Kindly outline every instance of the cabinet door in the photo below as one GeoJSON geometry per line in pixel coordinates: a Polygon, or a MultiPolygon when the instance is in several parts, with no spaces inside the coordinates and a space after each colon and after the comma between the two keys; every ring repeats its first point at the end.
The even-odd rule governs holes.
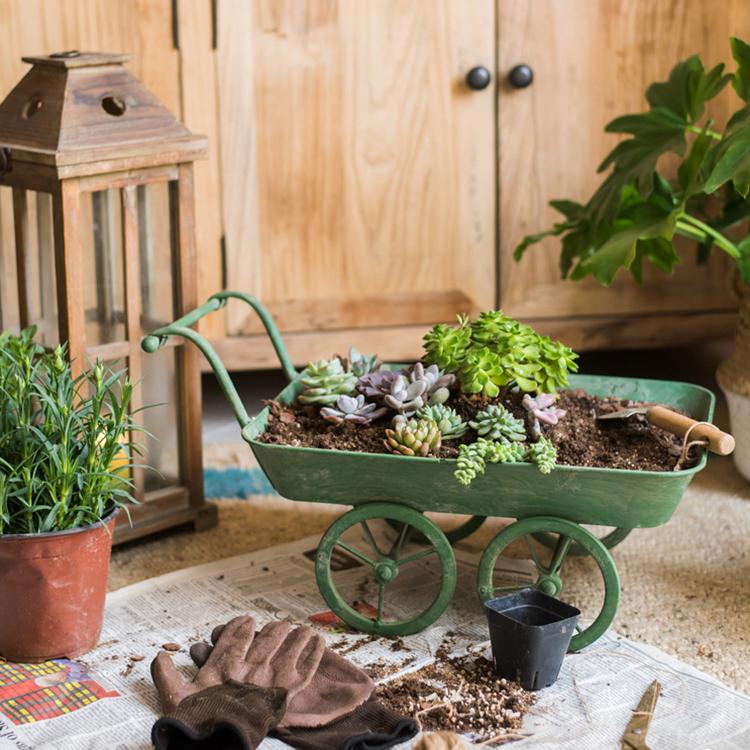
{"type": "MultiPolygon", "coordinates": [[[[346,0],[218,0],[218,76],[227,287],[248,290],[268,304],[284,332],[301,332],[388,328],[450,320],[458,312],[494,306],[496,291],[495,232],[494,96],[492,87],[474,92],[463,83],[466,72],[476,64],[494,69],[494,0],[431,0],[350,2],[346,0]]],[[[241,308],[228,311],[228,333],[237,336],[261,331],[254,317],[241,308]]],[[[296,347],[291,336],[295,359],[329,351],[311,339],[296,347]]],[[[419,334],[414,334],[412,351],[419,352],[419,334]]]]}
{"type": "MultiPolygon", "coordinates": [[[[695,249],[687,242],[682,250],[683,263],[672,277],[650,268],[641,287],[622,271],[610,288],[603,288],[590,279],[580,282],[561,281],[558,267],[559,241],[552,239],[530,249],[520,264],[514,263],[511,252],[524,235],[548,227],[560,217],[546,205],[549,199],[568,198],[585,202],[603,177],[595,172],[602,158],[616,144],[616,136],[603,133],[604,124],[619,114],[646,110],[644,91],[649,82],[666,79],[673,64],[695,52],[701,53],[707,68],[723,60],[733,69],[728,36],[750,37],[750,3],[731,0],[655,2],[648,0],[500,0],[499,5],[499,75],[503,77],[499,94],[501,286],[500,303],[508,313],[533,320],[558,319],[552,326],[557,332],[566,330],[559,320],[576,315],[583,326],[587,316],[608,316],[614,324],[593,343],[598,346],[638,343],[638,335],[629,343],[616,322],[618,317],[672,313],[674,317],[731,308],[731,263],[717,250],[708,266],[695,266],[695,249]],[[518,63],[527,63],[535,70],[532,86],[514,90],[507,82],[508,71],[518,63]]],[[[712,115],[721,126],[739,99],[727,89],[712,109],[712,115]]],[[[657,338],[654,322],[642,324],[657,338]]]]}

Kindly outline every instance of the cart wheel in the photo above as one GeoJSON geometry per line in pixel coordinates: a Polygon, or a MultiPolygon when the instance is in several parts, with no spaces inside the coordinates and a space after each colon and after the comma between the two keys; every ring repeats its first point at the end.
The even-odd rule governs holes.
{"type": "MultiPolygon", "coordinates": [[[[477,530],[486,520],[486,516],[471,516],[467,521],[448,531],[444,531],[447,540],[452,544],[457,542],[467,537],[477,530]]],[[[427,538],[417,532],[412,531],[409,538],[424,544],[427,538]]],[[[400,531],[402,524],[386,518],[388,524],[396,531],[400,531]]]]}
{"type": "Polygon", "coordinates": [[[481,559],[478,571],[478,594],[483,602],[499,595],[523,588],[527,583],[495,587],[494,576],[496,562],[506,548],[517,539],[524,538],[537,572],[537,578],[532,586],[552,596],[559,597],[563,589],[561,569],[572,546],[577,543],[598,565],[604,584],[604,599],[598,616],[585,628],[578,626],[570,644],[570,651],[577,651],[597,640],[606,630],[614,619],[619,604],[620,588],[619,576],[614,561],[603,543],[579,524],[563,519],[552,517],[532,517],[512,523],[495,536],[486,549],[481,559]],[[549,562],[545,563],[537,553],[531,538],[540,532],[557,537],[549,562]]]}
{"type": "MultiPolygon", "coordinates": [[[[598,538],[607,549],[611,549],[623,541],[630,533],[634,529],[625,527],[615,527],[612,531],[598,538]]],[[[554,535],[543,532],[535,532],[532,536],[539,542],[546,547],[552,549],[555,545],[557,540],[554,535]]],[[[577,543],[573,543],[570,548],[568,554],[576,556],[582,556],[588,554],[587,550],[577,543]]]]}
{"type": "Polygon", "coordinates": [[[316,556],[316,579],[322,596],[333,612],[349,625],[363,632],[391,636],[415,634],[434,622],[443,612],[451,601],[455,589],[457,575],[455,559],[450,544],[439,527],[422,514],[406,506],[390,503],[372,503],[354,508],[335,521],[323,535],[316,556]],[[441,568],[440,587],[431,604],[413,616],[401,620],[387,619],[387,588],[397,577],[404,567],[431,555],[437,555],[441,568]],[[333,579],[331,561],[336,546],[372,569],[372,578],[378,587],[377,610],[370,615],[357,610],[341,596],[333,579]],[[367,522],[378,519],[398,524],[399,535],[388,550],[381,549],[367,522]],[[361,526],[362,536],[360,543],[344,542],[341,538],[346,531],[357,525],[361,526]],[[420,550],[402,553],[402,548],[419,540],[410,538],[412,534],[419,535],[425,540],[420,550]]]}

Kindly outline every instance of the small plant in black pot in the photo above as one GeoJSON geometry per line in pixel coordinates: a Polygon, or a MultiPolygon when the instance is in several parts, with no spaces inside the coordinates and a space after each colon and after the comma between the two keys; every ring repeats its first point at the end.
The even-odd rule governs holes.
{"type": "Polygon", "coordinates": [[[556,681],[580,615],[579,610],[536,589],[527,588],[485,602],[485,611],[488,619],[494,666],[498,676],[515,681],[528,690],[538,690],[551,685],[556,681]]]}

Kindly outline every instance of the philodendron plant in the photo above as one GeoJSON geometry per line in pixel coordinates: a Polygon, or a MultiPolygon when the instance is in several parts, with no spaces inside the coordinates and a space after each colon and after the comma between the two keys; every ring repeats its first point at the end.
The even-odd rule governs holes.
{"type": "Polygon", "coordinates": [[[704,261],[714,245],[736,261],[743,280],[750,284],[750,237],[734,241],[727,232],[750,217],[750,61],[750,45],[734,37],[730,45],[738,69],[728,74],[723,63],[707,71],[697,54],[674,66],[667,81],[653,83],[646,91],[648,111],[620,116],[604,127],[607,132],[627,135],[604,159],[597,170],[607,175],[592,197],[584,204],[565,199],[549,202],[564,218],[548,230],[525,237],[515,250],[514,257],[519,261],[528,247],[548,236],[561,236],[560,269],[563,277],[575,280],[591,275],[604,284],[611,283],[619,269],[626,268],[640,283],[644,259],[668,274],[680,260],[672,242],[677,234],[700,242],[698,258],[704,261]],[[731,117],[722,133],[716,130],[705,108],[730,82],[742,104],[731,117]],[[668,152],[679,157],[676,179],[668,179],[657,167],[658,159],[668,152]]]}
{"type": "Polygon", "coordinates": [[[717,377],[728,398],[733,431],[749,438],[739,439],[734,458],[739,470],[750,480],[750,433],[746,433],[750,406],[750,237],[746,229],[750,211],[750,44],[733,37],[729,45],[737,68],[729,74],[721,63],[707,71],[697,54],[676,65],[666,81],[654,83],[646,89],[647,111],[618,117],[606,126],[605,131],[627,135],[604,159],[598,169],[607,176],[585,204],[562,198],[549,203],[563,218],[547,230],[525,237],[515,250],[514,257],[520,261],[528,247],[550,236],[561,237],[560,270],[563,278],[577,280],[592,275],[602,284],[610,284],[620,269],[627,269],[640,284],[644,260],[669,274],[680,261],[674,242],[677,235],[698,241],[697,261],[705,262],[714,246],[736,261],[741,291],[741,312],[733,352],[719,367],[717,377]],[[723,129],[718,131],[706,113],[706,105],[730,84],[740,104],[723,129]],[[672,179],[656,166],[664,154],[671,154],[670,165],[678,164],[672,179]]]}
{"type": "Polygon", "coordinates": [[[123,373],[108,372],[102,363],[98,363],[77,377],[73,377],[62,346],[48,352],[34,342],[35,330],[32,326],[17,336],[7,331],[0,334],[0,535],[60,531],[86,526],[103,519],[116,508],[135,501],[133,484],[127,477],[138,448],[132,437],[140,429],[130,410],[133,385],[123,373]]]}

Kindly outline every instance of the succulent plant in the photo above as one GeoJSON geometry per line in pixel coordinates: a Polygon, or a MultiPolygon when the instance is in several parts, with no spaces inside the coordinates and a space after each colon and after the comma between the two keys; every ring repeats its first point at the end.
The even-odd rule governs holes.
{"type": "Polygon", "coordinates": [[[543,436],[541,436],[536,443],[532,443],[528,447],[526,456],[527,460],[537,465],[539,470],[543,474],[549,474],[556,465],[557,459],[557,452],[556,448],[552,442],[543,436]]]}
{"type": "Polygon", "coordinates": [[[434,364],[425,368],[422,362],[417,362],[412,366],[408,372],[408,376],[411,382],[423,381],[427,383],[427,387],[425,393],[427,403],[432,405],[441,404],[448,400],[450,396],[450,388],[456,381],[455,375],[451,374],[446,374],[434,364]]]}
{"type": "Polygon", "coordinates": [[[337,398],[335,408],[327,406],[321,408],[320,415],[326,420],[335,424],[341,424],[345,421],[360,425],[367,425],[387,413],[387,409],[374,403],[367,403],[364,395],[354,396],[342,395],[337,398]]]}
{"type": "Polygon", "coordinates": [[[358,378],[368,374],[379,370],[382,364],[377,355],[363,355],[354,347],[350,348],[348,357],[343,357],[336,354],[336,358],[340,360],[345,371],[350,372],[358,378]]]}
{"type": "Polygon", "coordinates": [[[300,381],[305,389],[298,395],[298,401],[303,404],[316,404],[329,405],[334,404],[340,395],[347,395],[354,391],[357,379],[352,373],[346,372],[341,361],[337,358],[329,360],[322,360],[310,363],[300,376],[300,381]]]}
{"type": "Polygon", "coordinates": [[[389,451],[407,456],[425,456],[436,453],[441,445],[441,435],[439,427],[435,421],[428,419],[399,420],[395,423],[393,429],[385,429],[386,439],[384,443],[389,451]]]}
{"type": "Polygon", "coordinates": [[[418,380],[410,382],[405,375],[397,375],[391,384],[390,390],[384,397],[384,404],[402,416],[411,416],[427,402],[425,396],[428,386],[427,380],[418,380]]]}
{"type": "Polygon", "coordinates": [[[473,323],[465,317],[459,317],[458,327],[439,324],[424,336],[424,361],[429,364],[436,364],[448,372],[457,374],[462,392],[481,393],[493,398],[500,394],[500,389],[515,383],[522,392],[553,392],[558,388],[567,385],[568,373],[577,369],[576,356],[567,346],[539,334],[534,329],[511,318],[498,311],[483,312],[473,323]]]}
{"type": "Polygon", "coordinates": [[[475,419],[470,421],[470,425],[480,436],[489,440],[498,441],[502,443],[517,442],[522,442],[526,440],[526,431],[523,421],[514,417],[504,406],[497,404],[492,404],[483,410],[476,413],[475,419]]]}
{"type": "Polygon", "coordinates": [[[382,400],[385,395],[390,393],[394,381],[399,375],[404,376],[406,371],[400,371],[381,369],[365,374],[358,379],[356,385],[356,390],[371,399],[382,400]]]}
{"type": "Polygon", "coordinates": [[[431,364],[436,364],[441,368],[455,373],[458,369],[457,364],[461,361],[466,350],[471,345],[471,333],[468,316],[458,315],[459,325],[456,327],[443,324],[436,324],[423,338],[425,355],[424,360],[431,364]]]}
{"type": "Polygon", "coordinates": [[[468,426],[454,409],[441,404],[423,406],[416,413],[417,418],[426,419],[431,419],[437,423],[443,440],[453,440],[461,437],[468,431],[468,426]]]}
{"type": "Polygon", "coordinates": [[[532,420],[532,429],[535,435],[540,436],[541,432],[540,423],[544,423],[550,425],[556,425],[562,417],[566,415],[566,410],[555,407],[554,404],[557,398],[555,394],[540,394],[533,398],[530,394],[524,394],[522,404],[529,414],[532,420]]]}
{"type": "Polygon", "coordinates": [[[476,476],[485,473],[486,463],[514,463],[523,461],[527,450],[522,443],[498,443],[480,437],[475,443],[467,445],[461,445],[457,459],[457,467],[454,473],[455,478],[464,486],[469,486],[476,476]]]}

